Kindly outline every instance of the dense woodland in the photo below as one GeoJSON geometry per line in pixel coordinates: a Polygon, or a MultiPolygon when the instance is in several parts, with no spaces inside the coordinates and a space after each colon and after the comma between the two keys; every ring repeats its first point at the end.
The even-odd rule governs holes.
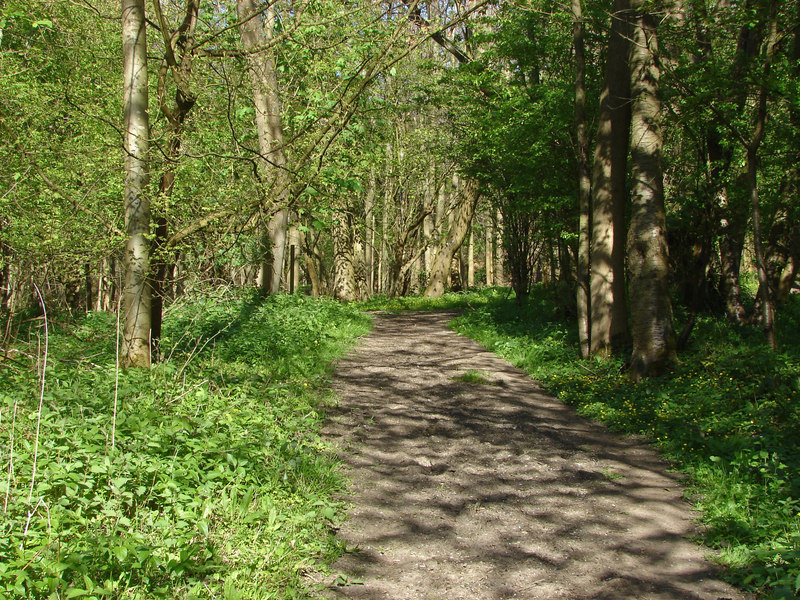
{"type": "Polygon", "coordinates": [[[736,322],[759,326],[775,347],[774,316],[794,286],[799,244],[796,224],[798,9],[792,2],[621,2],[588,6],[539,3],[208,3],[124,3],[42,3],[5,4],[2,30],[3,114],[2,304],[13,315],[37,304],[34,283],[49,305],[72,311],[111,310],[122,297],[124,362],[142,366],[157,358],[163,306],[190,289],[211,285],[261,285],[266,292],[303,291],[347,300],[424,291],[427,296],[477,285],[510,283],[521,299],[534,281],[546,280],[558,289],[563,310],[577,317],[583,355],[631,351],[631,368],[636,377],[663,370],[689,336],[698,311],[723,311],[736,322]],[[744,307],[740,275],[756,274],[759,286],[756,307],[744,307]],[[670,285],[692,318],[675,330],[670,285]]]}
{"type": "MultiPolygon", "coordinates": [[[[199,585],[168,586],[216,552],[198,542],[194,525],[205,508],[180,516],[172,548],[139,556],[145,537],[121,542],[135,510],[171,493],[122,474],[112,496],[121,504],[107,544],[55,555],[50,515],[44,520],[35,490],[41,416],[74,410],[46,385],[47,376],[81,396],[80,385],[112,390],[114,428],[119,395],[152,393],[143,416],[163,402],[217,402],[219,417],[235,395],[285,379],[298,391],[321,378],[325,363],[365,326],[353,307],[307,296],[350,302],[418,295],[435,300],[448,292],[506,286],[523,314],[546,296],[576,358],[635,385],[674,376],[715,330],[708,319],[736,333],[765,365],[794,343],[792,299],[800,261],[800,3],[788,0],[606,0],[602,2],[505,1],[173,0],[4,1],[0,3],[0,309],[3,332],[1,381],[39,399],[27,420],[37,427],[16,436],[19,397],[5,390],[0,429],[10,442],[2,491],[9,527],[0,530],[0,564],[0,585],[21,597],[74,597],[162,589],[165,597],[234,597],[246,576],[199,585]],[[258,320],[275,353],[248,384],[241,362],[214,387],[198,372],[194,390],[186,373],[225,358],[231,344],[255,352],[257,330],[229,326],[244,315],[258,320]],[[57,331],[67,357],[79,341],[111,356],[110,363],[81,354],[81,377],[48,373],[46,336],[57,331]],[[90,573],[78,554],[96,550],[116,565],[109,573],[90,573]],[[14,468],[15,454],[27,449],[34,474],[14,468]],[[311,366],[290,368],[289,354],[303,348],[311,366]],[[25,546],[17,535],[34,528],[45,542],[25,546]],[[27,576],[45,558],[44,576],[27,576]],[[148,575],[132,581],[134,563],[148,575]],[[222,354],[203,358],[219,341],[222,354]]],[[[792,596],[800,587],[797,522],[775,537],[786,542],[740,564],[790,567],[745,582],[792,596]]],[[[797,449],[776,459],[786,519],[797,519],[797,449]]],[[[785,428],[798,419],[796,401],[785,400],[768,420],[785,450],[785,428]]],[[[796,398],[796,361],[784,360],[780,385],[766,391],[796,398]]],[[[98,424],[87,453],[114,450],[116,435],[98,424]]],[[[221,484],[241,520],[255,493],[241,483],[246,503],[221,484]]],[[[275,432],[281,456],[308,449],[275,432]]],[[[191,445],[178,414],[167,438],[191,445]]],[[[90,470],[114,480],[117,458],[90,470]]],[[[87,486],[63,472],[67,497],[87,486]]],[[[266,503],[258,510],[274,525],[282,510],[266,503]]],[[[225,454],[233,482],[244,456],[225,454]]],[[[320,498],[308,514],[339,509],[320,498]]],[[[64,439],[50,444],[65,453],[75,442],[64,439]]],[[[287,589],[281,574],[267,588],[287,589]]],[[[142,423],[126,422],[128,434],[141,430],[142,423]]],[[[278,429],[284,417],[263,417],[278,429]]],[[[104,512],[90,502],[81,510],[104,512]]]]}

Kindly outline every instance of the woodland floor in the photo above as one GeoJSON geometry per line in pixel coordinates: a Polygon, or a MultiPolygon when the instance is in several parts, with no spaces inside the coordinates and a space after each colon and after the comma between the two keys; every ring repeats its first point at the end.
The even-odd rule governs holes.
{"type": "Polygon", "coordinates": [[[680,480],[646,443],[612,434],[604,427],[587,421],[542,391],[526,374],[446,327],[453,312],[377,314],[373,331],[349,357],[339,363],[333,380],[341,404],[331,412],[324,432],[339,445],[350,482],[350,517],[338,533],[351,550],[333,566],[350,582],[328,587],[328,597],[378,600],[587,599],[743,599],[742,594],[719,580],[715,566],[704,557],[707,552],[690,539],[696,531],[691,508],[683,498],[680,480]],[[469,382],[458,378],[478,370],[486,382],[469,382]]]}

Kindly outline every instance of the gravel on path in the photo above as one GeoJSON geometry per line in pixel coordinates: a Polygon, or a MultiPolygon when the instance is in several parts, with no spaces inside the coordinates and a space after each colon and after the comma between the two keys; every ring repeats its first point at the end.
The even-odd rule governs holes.
{"type": "Polygon", "coordinates": [[[454,312],[377,314],[373,331],[336,369],[333,382],[341,404],[330,412],[324,433],[339,446],[350,485],[349,518],[338,533],[351,550],[334,565],[346,585],[329,585],[328,597],[373,600],[626,599],[744,599],[742,594],[719,579],[717,570],[691,538],[696,532],[692,510],[683,497],[679,479],[650,447],[640,441],[611,434],[604,426],[589,422],[547,394],[523,372],[448,328],[454,312]]]}

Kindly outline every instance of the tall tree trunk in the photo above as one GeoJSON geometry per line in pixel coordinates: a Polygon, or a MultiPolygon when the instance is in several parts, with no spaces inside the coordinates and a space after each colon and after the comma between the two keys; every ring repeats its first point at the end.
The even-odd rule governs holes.
{"type": "Polygon", "coordinates": [[[374,167],[370,168],[368,187],[365,199],[364,261],[366,276],[367,295],[370,296],[374,293],[374,266],[375,218],[374,211],[376,187],[376,176],[374,167]]]}
{"type": "Polygon", "coordinates": [[[262,278],[262,286],[266,293],[279,293],[284,266],[289,215],[288,204],[289,185],[286,156],[284,146],[281,106],[275,62],[271,50],[261,50],[273,37],[274,21],[274,8],[261,9],[255,0],[237,0],[237,11],[240,21],[239,30],[244,50],[248,52],[248,60],[254,93],[255,118],[258,132],[260,162],[263,172],[272,174],[265,179],[271,182],[278,195],[274,199],[278,208],[272,216],[264,238],[267,260],[262,278]]]}
{"type": "Polygon", "coordinates": [[[768,0],[769,10],[768,32],[766,42],[763,79],[759,90],[753,135],[748,145],[746,154],[747,170],[747,188],[750,201],[753,232],[753,246],[761,294],[761,323],[767,343],[775,350],[777,344],[775,331],[774,300],[762,247],[759,198],[757,181],[758,159],[758,150],[765,137],[767,109],[768,79],[771,73],[775,45],[777,41],[777,0],[768,0]]]}
{"type": "Polygon", "coordinates": [[[490,287],[494,285],[494,275],[493,271],[494,267],[493,250],[494,237],[492,223],[491,213],[487,213],[485,217],[485,261],[486,285],[490,287]]]}
{"type": "Polygon", "coordinates": [[[505,271],[505,244],[503,239],[504,235],[504,220],[502,212],[498,207],[495,212],[495,217],[493,221],[494,239],[494,267],[493,272],[495,285],[499,287],[505,286],[507,282],[505,271]]]}
{"type": "MultiPolygon", "coordinates": [[[[430,278],[431,267],[433,256],[433,250],[431,246],[431,239],[435,226],[435,211],[431,211],[433,213],[426,216],[423,225],[423,242],[426,248],[423,256],[424,268],[424,280],[426,285],[430,278]]],[[[424,193],[424,199],[426,207],[434,205],[435,165],[432,159],[426,171],[424,193]]]]}
{"type": "MultiPolygon", "coordinates": [[[[723,229],[719,244],[721,263],[720,289],[725,300],[728,318],[737,323],[745,323],[746,312],[742,301],[740,279],[740,269],[746,234],[748,209],[748,174],[746,170],[737,180],[736,191],[723,190],[721,198],[721,207],[723,229]]],[[[739,83],[734,94],[739,110],[743,112],[746,107],[749,94],[748,76],[754,57],[758,54],[759,40],[757,28],[749,18],[740,30],[730,79],[739,83]]],[[[752,0],[745,0],[745,10],[749,13],[754,11],[752,0]]],[[[722,150],[712,147],[715,152],[730,155],[730,150],[726,149],[722,150]]]]}
{"type": "Polygon", "coordinates": [[[586,102],[584,28],[581,0],[572,0],[573,26],[573,42],[575,53],[575,112],[576,148],[578,172],[578,210],[579,214],[576,297],[577,301],[577,317],[580,353],[583,358],[589,357],[590,347],[590,254],[591,232],[591,173],[589,165],[588,150],[589,143],[586,120],[586,102]]]}
{"type": "Polygon", "coordinates": [[[322,296],[322,282],[320,276],[320,265],[319,256],[317,250],[317,245],[319,234],[314,234],[310,228],[303,238],[306,269],[311,287],[311,294],[314,298],[322,296]]]}
{"type": "Polygon", "coordinates": [[[144,0],[122,0],[122,28],[124,63],[124,134],[125,168],[124,205],[126,244],[123,256],[124,273],[123,296],[123,316],[124,328],[121,347],[122,362],[125,366],[146,367],[150,366],[150,313],[151,295],[147,279],[150,256],[150,245],[147,238],[150,233],[150,202],[146,192],[149,181],[148,164],[148,140],[149,132],[147,54],[144,0]]]}
{"type": "Polygon", "coordinates": [[[446,282],[450,273],[453,258],[463,242],[468,232],[479,196],[478,184],[473,180],[467,180],[461,191],[461,197],[458,201],[452,222],[437,251],[432,263],[431,276],[424,293],[425,297],[433,298],[440,297],[444,294],[446,282]]]}
{"type": "Polygon", "coordinates": [[[171,30],[162,12],[160,0],[154,0],[153,4],[164,42],[165,52],[158,78],[158,99],[161,110],[168,122],[168,145],[164,170],[159,181],[159,199],[165,206],[156,211],[149,283],[151,287],[151,360],[158,360],[163,318],[163,307],[167,276],[171,267],[167,254],[166,244],[169,228],[166,206],[174,188],[177,166],[181,153],[184,121],[196,103],[197,98],[190,85],[194,47],[194,35],[200,4],[197,0],[185,1],[185,15],[177,31],[171,30]],[[172,74],[172,79],[175,85],[174,104],[168,103],[166,80],[168,72],[172,74]]]}
{"type": "Polygon", "coordinates": [[[593,210],[591,260],[591,353],[607,355],[622,349],[628,343],[627,309],[625,295],[625,235],[626,173],[630,118],[629,90],[630,84],[627,66],[629,46],[628,0],[615,0],[608,49],[604,88],[600,98],[600,110],[592,176],[592,206],[593,210]]]}
{"type": "Polygon", "coordinates": [[[630,74],[632,98],[630,151],[632,168],[631,217],[628,244],[628,260],[630,271],[630,295],[633,350],[631,360],[631,371],[634,379],[660,374],[673,363],[676,357],[676,344],[671,303],[669,295],[669,264],[667,252],[666,228],[661,161],[663,142],[659,88],[660,71],[655,60],[658,47],[653,15],[641,9],[647,0],[632,0],[631,5],[637,12],[633,18],[630,62],[630,74]]]}
{"type": "Polygon", "coordinates": [[[467,253],[467,287],[472,289],[475,285],[475,271],[474,248],[474,233],[473,228],[470,228],[469,239],[467,253]]]}
{"type": "Polygon", "coordinates": [[[379,253],[378,276],[377,287],[379,293],[386,293],[388,287],[387,282],[387,277],[389,262],[389,250],[388,246],[389,224],[389,213],[394,193],[392,178],[392,171],[393,149],[391,142],[387,142],[385,150],[385,159],[383,185],[383,201],[381,223],[381,233],[379,253]]]}

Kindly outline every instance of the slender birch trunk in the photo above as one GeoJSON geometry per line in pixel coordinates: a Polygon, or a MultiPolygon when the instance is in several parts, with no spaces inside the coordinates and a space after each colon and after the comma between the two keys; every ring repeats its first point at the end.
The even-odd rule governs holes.
{"type": "Polygon", "coordinates": [[[122,365],[136,367],[150,367],[151,292],[147,280],[150,257],[150,245],[147,237],[150,232],[150,201],[146,193],[149,181],[148,164],[148,146],[149,126],[148,101],[147,51],[144,0],[122,0],[122,28],[124,63],[124,134],[125,168],[124,205],[126,244],[123,257],[124,276],[123,291],[123,319],[124,325],[121,347],[122,365]]]}

